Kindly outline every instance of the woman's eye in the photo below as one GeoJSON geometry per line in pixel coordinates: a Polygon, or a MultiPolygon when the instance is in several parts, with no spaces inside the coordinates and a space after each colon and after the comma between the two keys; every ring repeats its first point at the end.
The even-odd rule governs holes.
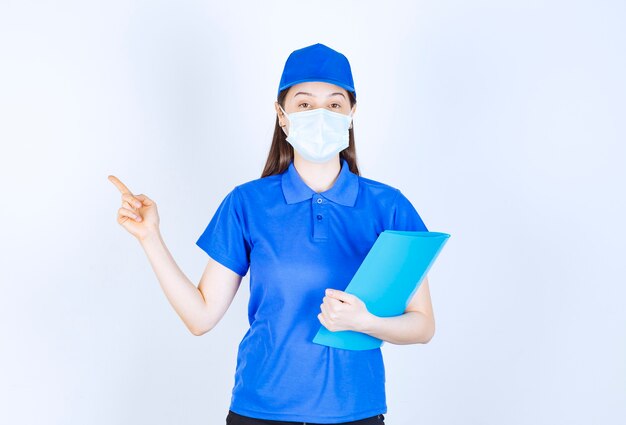
{"type": "Polygon", "coordinates": [[[307,105],[308,107],[309,104],[305,102],[302,103],[298,105],[301,107],[304,105],[307,105]]]}
{"type": "Polygon", "coordinates": [[[332,108],[337,109],[341,108],[341,105],[337,103],[333,103],[332,105],[331,103],[331,107],[334,107],[332,108]]]}

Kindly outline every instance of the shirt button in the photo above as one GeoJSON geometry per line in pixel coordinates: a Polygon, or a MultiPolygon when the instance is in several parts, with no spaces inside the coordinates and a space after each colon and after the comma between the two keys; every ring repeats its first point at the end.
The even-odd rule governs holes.
{"type": "Polygon", "coordinates": [[[319,204],[323,202],[323,199],[322,198],[318,198],[317,201],[318,205],[319,204]]]}
{"type": "Polygon", "coordinates": [[[322,215],[318,214],[317,217],[318,220],[320,220],[324,217],[322,215]]]}

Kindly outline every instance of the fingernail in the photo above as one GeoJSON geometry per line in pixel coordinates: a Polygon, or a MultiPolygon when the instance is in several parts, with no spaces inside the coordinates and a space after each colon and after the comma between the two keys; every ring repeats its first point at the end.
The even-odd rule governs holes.
{"type": "Polygon", "coordinates": [[[137,217],[137,221],[142,221],[142,218],[138,216],[137,217]]]}

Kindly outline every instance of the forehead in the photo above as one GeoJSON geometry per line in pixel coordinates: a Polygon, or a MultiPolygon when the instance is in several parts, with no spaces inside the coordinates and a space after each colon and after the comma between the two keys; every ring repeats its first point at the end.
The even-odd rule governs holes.
{"type": "MultiPolygon", "coordinates": [[[[325,98],[334,93],[342,93],[347,100],[348,96],[347,91],[343,88],[334,84],[323,82],[314,81],[312,82],[305,82],[296,84],[290,87],[287,94],[287,97],[293,97],[300,92],[309,93],[315,97],[323,97],[325,98]]],[[[301,94],[297,97],[303,96],[301,94]]]]}

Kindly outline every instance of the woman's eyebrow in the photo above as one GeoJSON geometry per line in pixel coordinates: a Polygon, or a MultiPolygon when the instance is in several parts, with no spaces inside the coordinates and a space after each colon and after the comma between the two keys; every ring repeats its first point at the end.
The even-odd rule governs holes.
{"type": "MultiPolygon", "coordinates": [[[[305,92],[298,92],[294,95],[294,99],[297,95],[301,94],[304,95],[312,96],[313,97],[317,97],[311,93],[305,92]]],[[[345,99],[345,95],[343,93],[339,92],[336,92],[331,94],[327,97],[330,97],[336,95],[340,95],[344,97],[345,99]]]]}

